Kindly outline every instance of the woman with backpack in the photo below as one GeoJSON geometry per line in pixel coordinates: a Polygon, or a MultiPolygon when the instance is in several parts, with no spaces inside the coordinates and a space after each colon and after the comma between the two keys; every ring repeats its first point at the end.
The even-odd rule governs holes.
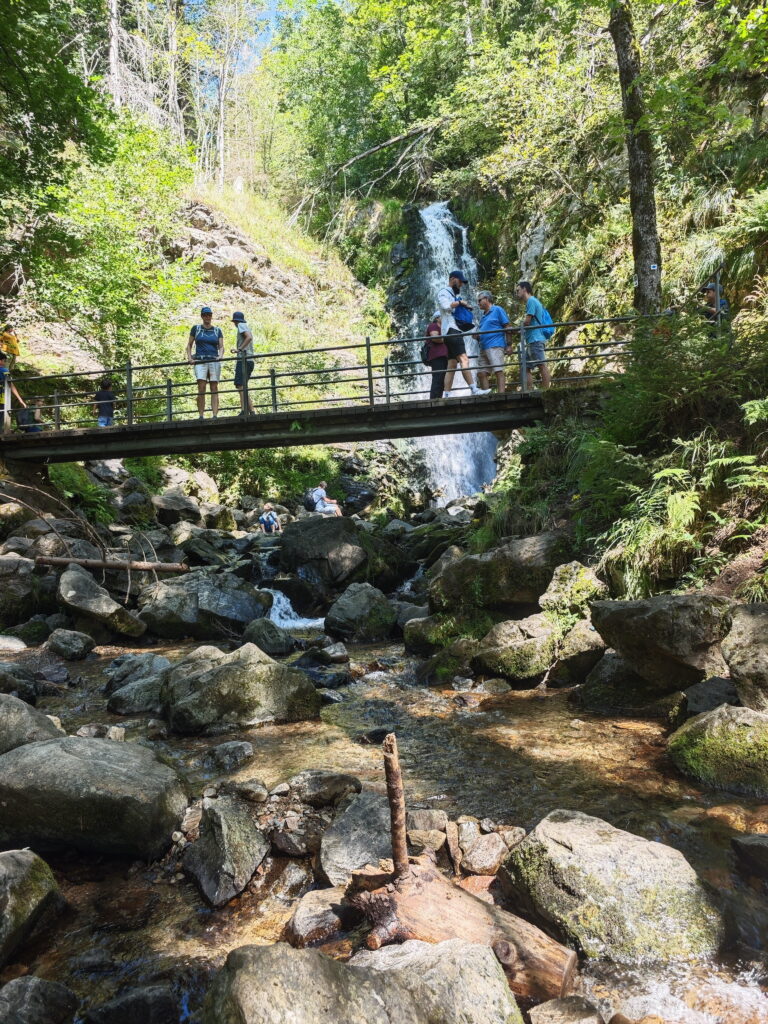
{"type": "Polygon", "coordinates": [[[217,417],[219,409],[218,385],[221,375],[222,366],[221,361],[224,351],[224,337],[221,329],[212,325],[212,309],[205,305],[201,310],[202,324],[195,325],[191,328],[186,350],[186,359],[194,368],[198,391],[197,396],[197,407],[200,421],[204,419],[206,382],[209,384],[211,395],[211,409],[213,418],[217,417]],[[192,352],[193,344],[195,349],[194,358],[192,352]]]}
{"type": "Polygon", "coordinates": [[[445,376],[448,365],[448,350],[441,332],[440,315],[437,311],[426,329],[426,341],[422,347],[422,360],[424,364],[430,366],[431,374],[430,400],[440,399],[443,395],[445,376]]]}

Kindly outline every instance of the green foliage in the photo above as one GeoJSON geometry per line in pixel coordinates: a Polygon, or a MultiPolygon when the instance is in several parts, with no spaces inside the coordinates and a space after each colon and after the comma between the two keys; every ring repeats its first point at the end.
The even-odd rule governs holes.
{"type": "Polygon", "coordinates": [[[57,203],[61,211],[47,232],[39,237],[28,258],[36,284],[36,301],[51,318],[65,321],[80,337],[84,346],[107,365],[126,362],[161,362],[178,354],[179,342],[174,338],[171,323],[200,286],[199,273],[194,265],[168,260],[164,250],[178,225],[177,213],[192,172],[187,158],[164,134],[126,119],[114,131],[116,156],[107,168],[87,167],[70,183],[57,187],[57,203]]]}
{"type": "Polygon", "coordinates": [[[62,496],[90,521],[98,523],[107,524],[114,521],[114,511],[109,490],[105,487],[93,481],[80,463],[61,463],[51,465],[48,470],[49,480],[62,496]]]}
{"type": "Polygon", "coordinates": [[[328,449],[321,446],[296,446],[280,449],[267,449],[199,454],[192,459],[179,459],[180,464],[189,470],[203,469],[215,479],[220,489],[235,498],[247,493],[294,506],[309,486],[316,486],[321,478],[329,483],[329,493],[333,494],[335,482],[338,478],[338,469],[328,449]]]}
{"type": "Polygon", "coordinates": [[[123,460],[124,466],[131,476],[135,477],[142,481],[151,493],[157,493],[164,487],[164,480],[162,472],[166,459],[161,456],[147,456],[143,457],[130,457],[123,460]]]}

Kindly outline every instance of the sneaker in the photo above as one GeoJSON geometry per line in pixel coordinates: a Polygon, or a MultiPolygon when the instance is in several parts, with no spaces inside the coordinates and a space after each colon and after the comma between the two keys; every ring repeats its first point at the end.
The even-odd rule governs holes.
{"type": "Polygon", "coordinates": [[[443,400],[451,397],[451,391],[444,391],[442,396],[443,400]]]}
{"type": "Polygon", "coordinates": [[[198,418],[199,421],[204,421],[204,415],[199,415],[198,418]]]}
{"type": "Polygon", "coordinates": [[[491,388],[486,389],[482,389],[477,387],[471,388],[471,394],[474,396],[485,396],[491,393],[491,388]]]}

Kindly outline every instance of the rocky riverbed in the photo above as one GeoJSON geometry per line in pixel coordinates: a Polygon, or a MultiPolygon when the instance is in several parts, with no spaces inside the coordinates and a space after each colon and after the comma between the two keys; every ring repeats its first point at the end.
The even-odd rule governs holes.
{"type": "MultiPolygon", "coordinates": [[[[533,1024],[655,1019],[672,1024],[738,1024],[768,1020],[765,977],[768,762],[762,752],[768,725],[760,611],[703,595],[612,603],[603,580],[570,559],[564,535],[511,539],[487,556],[466,554],[467,527],[484,512],[477,499],[401,523],[298,516],[278,541],[251,532],[258,502],[227,508],[201,492],[206,482],[186,477],[143,503],[152,523],[131,524],[135,499],[108,530],[0,505],[3,638],[0,669],[0,839],[1,961],[0,1020],[43,1023],[315,1020],[319,992],[333,1021],[529,1021],[533,1024]],[[410,853],[434,860],[441,874],[487,905],[522,917],[578,955],[578,969],[560,990],[532,996],[489,945],[466,946],[458,919],[455,940],[429,946],[412,940],[365,953],[369,925],[343,889],[366,863],[385,875],[390,851],[381,741],[389,731],[398,737],[407,800],[410,853]],[[196,568],[179,577],[34,565],[34,556],[135,557],[149,545],[165,562],[185,559],[196,568]]],[[[115,501],[144,492],[115,470],[115,501]]]]}

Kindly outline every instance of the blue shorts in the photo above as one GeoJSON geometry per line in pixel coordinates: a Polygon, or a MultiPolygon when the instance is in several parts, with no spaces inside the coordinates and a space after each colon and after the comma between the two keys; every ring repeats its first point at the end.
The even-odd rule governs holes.
{"type": "Polygon", "coordinates": [[[111,427],[114,422],[114,418],[111,416],[99,416],[97,421],[99,427],[111,427]]]}
{"type": "Polygon", "coordinates": [[[527,368],[535,368],[546,362],[545,349],[545,342],[541,341],[536,341],[527,343],[527,368]]]}
{"type": "MultiPolygon", "coordinates": [[[[241,388],[243,385],[243,365],[242,360],[238,360],[236,366],[234,382],[236,388],[241,388]]],[[[255,362],[254,360],[246,360],[246,380],[250,380],[254,368],[255,362]]]]}

